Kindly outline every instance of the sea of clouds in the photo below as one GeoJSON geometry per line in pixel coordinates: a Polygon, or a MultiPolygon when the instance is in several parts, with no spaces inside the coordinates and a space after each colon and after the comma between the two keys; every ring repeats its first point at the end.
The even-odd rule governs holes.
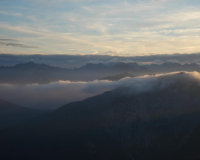
{"type": "Polygon", "coordinates": [[[22,86],[7,84],[0,84],[0,98],[1,98],[10,102],[24,106],[33,108],[42,109],[55,109],[65,104],[75,101],[79,101],[89,97],[104,93],[105,91],[109,91],[119,87],[125,86],[130,88],[131,93],[135,94],[139,94],[144,92],[148,92],[153,90],[157,90],[164,89],[170,86],[176,82],[189,83],[193,82],[198,83],[200,82],[200,74],[197,72],[174,72],[172,73],[155,75],[151,76],[146,76],[130,78],[125,78],[118,81],[97,80],[93,81],[85,82],[79,81],[81,82],[62,81],[54,82],[47,84],[38,84],[20,85],[22,86]]]}

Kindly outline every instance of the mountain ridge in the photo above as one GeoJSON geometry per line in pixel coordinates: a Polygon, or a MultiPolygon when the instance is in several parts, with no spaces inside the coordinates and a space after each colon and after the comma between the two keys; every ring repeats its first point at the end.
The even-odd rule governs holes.
{"type": "Polygon", "coordinates": [[[26,107],[25,107],[11,103],[2,99],[0,99],[0,129],[3,128],[17,124],[19,124],[24,121],[34,117],[37,116],[50,112],[51,111],[45,110],[38,110],[26,107]]]}
{"type": "Polygon", "coordinates": [[[22,84],[28,84],[39,83],[43,84],[47,83],[54,82],[61,80],[66,81],[66,80],[71,81],[90,81],[102,78],[103,77],[128,71],[134,73],[134,75],[141,75],[150,74],[153,72],[147,69],[145,70],[143,67],[135,69],[135,68],[128,64],[121,63],[117,63],[116,66],[109,66],[105,64],[101,63],[96,64],[90,63],[87,64],[79,68],[69,69],[54,67],[44,64],[37,64],[33,62],[26,62],[28,63],[24,63],[18,64],[14,66],[1,66],[0,69],[0,74],[1,78],[0,81],[1,83],[22,84]]]}
{"type": "MultiPolygon", "coordinates": [[[[25,158],[34,152],[38,153],[41,158],[56,158],[58,154],[61,159],[130,159],[141,160],[179,159],[187,155],[188,160],[194,157],[198,158],[198,152],[194,156],[191,151],[186,152],[182,152],[182,145],[185,138],[192,131],[200,124],[200,100],[199,96],[200,92],[199,80],[187,78],[188,73],[181,72],[171,75],[166,75],[156,78],[159,82],[151,89],[140,92],[136,92],[134,87],[128,86],[124,86],[84,100],[70,103],[56,110],[50,114],[36,121],[20,127],[6,129],[0,131],[0,135],[1,145],[5,147],[2,153],[6,154],[12,152],[11,156],[25,158]],[[13,142],[21,146],[22,147],[15,146],[13,142]]],[[[32,159],[39,155],[32,154],[32,159]]],[[[191,147],[194,147],[194,143],[191,142],[191,147]]],[[[184,149],[189,149],[184,144],[184,149]]]]}

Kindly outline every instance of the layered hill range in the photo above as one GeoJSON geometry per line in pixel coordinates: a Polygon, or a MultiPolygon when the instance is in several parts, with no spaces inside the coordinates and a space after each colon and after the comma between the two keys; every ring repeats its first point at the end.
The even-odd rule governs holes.
{"type": "Polygon", "coordinates": [[[198,71],[199,73],[200,69],[200,68],[198,64],[194,63],[186,64],[188,63],[184,64],[176,63],[168,62],[164,62],[166,63],[158,64],[144,65],[144,67],[148,68],[148,69],[153,71],[157,73],[165,73],[179,71],[190,71],[188,72],[194,71],[198,71]]]}
{"type": "Polygon", "coordinates": [[[153,72],[144,67],[139,66],[135,63],[131,64],[122,63],[118,63],[102,64],[104,63],[95,64],[89,63],[79,68],[69,69],[54,67],[44,64],[37,64],[33,62],[26,62],[28,63],[24,63],[18,64],[14,66],[1,66],[0,69],[0,83],[24,84],[33,83],[45,83],[54,82],[59,80],[80,81],[89,81],[97,79],[100,79],[104,77],[121,73],[125,72],[129,72],[137,76],[139,75],[152,74],[153,72]]]}
{"type": "Polygon", "coordinates": [[[94,97],[89,98],[82,101],[74,102],[66,105],[52,112],[47,115],[41,116],[25,124],[0,130],[0,137],[1,159],[56,159],[93,160],[108,160],[112,159],[135,160],[175,160],[179,159],[186,160],[196,160],[200,159],[199,151],[200,149],[200,96],[200,74],[196,72],[191,73],[181,72],[156,76],[144,77],[115,89],[94,97]]]}
{"type": "Polygon", "coordinates": [[[37,64],[30,61],[30,62],[18,64],[14,66],[0,66],[0,83],[22,84],[26,84],[39,83],[41,84],[53,82],[61,80],[78,81],[90,81],[98,79],[105,79],[112,80],[112,77],[109,76],[115,76],[113,80],[117,80],[123,78],[127,76],[136,76],[149,75],[157,73],[164,73],[176,71],[200,71],[198,64],[188,64],[182,65],[178,63],[164,63],[160,65],[156,65],[156,64],[141,66],[136,63],[125,63],[119,62],[113,63],[115,62],[105,64],[101,63],[95,64],[89,63],[79,68],[69,69],[62,68],[50,66],[45,64],[37,64]]]}

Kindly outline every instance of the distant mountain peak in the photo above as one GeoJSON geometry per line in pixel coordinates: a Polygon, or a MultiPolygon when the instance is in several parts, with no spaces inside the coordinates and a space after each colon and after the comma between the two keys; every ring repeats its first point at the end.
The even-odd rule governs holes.
{"type": "Polygon", "coordinates": [[[79,68],[81,69],[104,69],[108,67],[104,64],[102,63],[88,63],[83,66],[79,68]]]}
{"type": "Polygon", "coordinates": [[[54,67],[43,63],[41,64],[36,63],[32,61],[27,61],[29,62],[17,64],[13,67],[19,69],[51,69],[56,68],[58,67],[54,67]]]}
{"type": "Polygon", "coordinates": [[[37,64],[31,61],[29,61],[25,63],[20,63],[15,65],[14,67],[27,66],[36,66],[40,64],[37,64]]]}
{"type": "Polygon", "coordinates": [[[119,70],[131,70],[135,68],[130,65],[125,63],[118,63],[112,67],[112,69],[119,70]]]}
{"type": "Polygon", "coordinates": [[[37,64],[32,61],[28,61],[27,64],[37,64]]]}

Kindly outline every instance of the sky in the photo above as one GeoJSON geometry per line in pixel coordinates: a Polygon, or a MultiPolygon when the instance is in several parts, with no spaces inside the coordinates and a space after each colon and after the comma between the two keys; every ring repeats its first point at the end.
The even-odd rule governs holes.
{"type": "Polygon", "coordinates": [[[0,54],[23,54],[28,55],[33,54],[58,55],[56,54],[79,55],[100,55],[123,56],[139,56],[160,54],[187,53],[195,53],[199,52],[200,48],[200,1],[196,0],[128,0],[120,0],[0,0],[0,54]]]}

